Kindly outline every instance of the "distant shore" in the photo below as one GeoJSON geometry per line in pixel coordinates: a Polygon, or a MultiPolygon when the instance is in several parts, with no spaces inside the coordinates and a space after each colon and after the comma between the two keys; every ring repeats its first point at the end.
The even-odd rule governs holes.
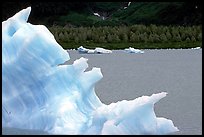
{"type": "Polygon", "coordinates": [[[197,41],[195,42],[175,42],[157,43],[76,43],[78,44],[74,43],[59,42],[60,45],[65,49],[76,49],[81,46],[85,47],[86,48],[93,49],[97,47],[100,47],[111,50],[120,50],[131,47],[138,49],[186,49],[200,47],[202,48],[202,42],[197,41]]]}

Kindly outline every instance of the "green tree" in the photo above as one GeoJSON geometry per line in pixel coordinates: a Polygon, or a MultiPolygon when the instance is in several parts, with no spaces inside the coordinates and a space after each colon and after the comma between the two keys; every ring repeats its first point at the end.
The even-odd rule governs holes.
{"type": "Polygon", "coordinates": [[[160,36],[161,42],[167,42],[168,40],[165,34],[161,34],[160,36]]]}
{"type": "Polygon", "coordinates": [[[187,37],[186,40],[186,42],[190,42],[191,41],[189,37],[187,37]]]}
{"type": "Polygon", "coordinates": [[[166,38],[169,40],[173,39],[172,38],[172,36],[170,32],[168,30],[166,33],[166,38]]]}
{"type": "Polygon", "coordinates": [[[198,38],[198,41],[202,41],[202,33],[199,33],[197,40],[198,38]]]}
{"type": "Polygon", "coordinates": [[[75,43],[79,43],[79,38],[77,37],[74,38],[75,43]]]}
{"type": "Polygon", "coordinates": [[[60,41],[64,41],[64,34],[61,32],[59,35],[59,39],[60,41]]]}
{"type": "Polygon", "coordinates": [[[140,42],[140,40],[139,35],[135,34],[136,33],[131,33],[130,36],[130,42],[140,42]]]}
{"type": "Polygon", "coordinates": [[[124,33],[122,36],[122,37],[121,41],[126,42],[128,42],[128,38],[127,34],[124,33]]]}
{"type": "Polygon", "coordinates": [[[107,38],[107,42],[111,43],[113,40],[112,35],[110,34],[108,34],[107,38]]]}
{"type": "Polygon", "coordinates": [[[157,33],[157,26],[153,24],[152,24],[149,26],[152,33],[157,33]]]}
{"type": "Polygon", "coordinates": [[[178,42],[182,41],[180,35],[178,34],[179,35],[174,35],[172,39],[173,41],[178,42]]]}
{"type": "Polygon", "coordinates": [[[191,41],[195,42],[196,40],[194,36],[191,36],[191,41]]]}
{"type": "Polygon", "coordinates": [[[154,38],[152,32],[149,36],[148,41],[149,42],[154,43],[154,38]]]}
{"type": "Polygon", "coordinates": [[[139,35],[139,38],[141,42],[147,42],[148,41],[147,37],[147,33],[146,32],[144,33],[139,35]]]}

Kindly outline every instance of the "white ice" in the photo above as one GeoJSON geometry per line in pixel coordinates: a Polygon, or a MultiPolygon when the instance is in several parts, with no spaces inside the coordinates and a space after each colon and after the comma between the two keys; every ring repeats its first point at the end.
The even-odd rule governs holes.
{"type": "Polygon", "coordinates": [[[190,48],[193,49],[197,49],[195,50],[203,49],[200,47],[196,47],[194,48],[190,48]]]}
{"type": "Polygon", "coordinates": [[[90,49],[85,48],[82,46],[81,46],[77,48],[78,52],[83,53],[88,53],[88,52],[90,49]]]}
{"type": "Polygon", "coordinates": [[[111,52],[113,51],[102,48],[98,48],[100,47],[96,48],[95,49],[95,53],[103,54],[104,53],[113,53],[111,52]]]}
{"type": "Polygon", "coordinates": [[[101,48],[98,47],[93,50],[94,49],[89,49],[85,48],[82,46],[81,46],[77,48],[78,52],[81,53],[95,54],[99,54],[112,53],[112,51],[107,49],[101,48]]]}
{"type": "Polygon", "coordinates": [[[44,25],[33,25],[27,22],[31,10],[31,6],[19,12],[7,20],[2,22],[2,127],[10,127],[24,129],[36,129],[46,131],[51,134],[167,134],[179,130],[174,125],[172,121],[166,118],[156,117],[154,110],[154,104],[167,95],[166,91],[148,96],[143,96],[129,101],[125,100],[107,105],[102,103],[95,93],[94,88],[95,84],[103,77],[100,68],[94,68],[90,71],[85,71],[88,68],[87,59],[83,57],[77,60],[71,65],[59,65],[70,59],[68,52],[61,47],[56,41],[54,37],[44,25]]]}
{"type": "Polygon", "coordinates": [[[135,49],[131,47],[124,49],[125,52],[130,53],[144,53],[144,51],[137,49],[135,49]]]}

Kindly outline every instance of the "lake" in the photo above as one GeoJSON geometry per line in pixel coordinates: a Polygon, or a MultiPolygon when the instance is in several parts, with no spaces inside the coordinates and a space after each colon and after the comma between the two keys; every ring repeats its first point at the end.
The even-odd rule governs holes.
{"type": "MultiPolygon", "coordinates": [[[[85,71],[91,70],[94,67],[100,67],[104,77],[96,84],[95,91],[101,101],[106,104],[123,100],[131,100],[144,95],[150,95],[164,91],[168,93],[168,95],[155,104],[155,112],[158,117],[163,117],[173,120],[174,125],[178,127],[180,131],[172,134],[175,135],[202,135],[202,49],[197,50],[187,49],[177,50],[144,50],[144,54],[127,53],[121,50],[113,50],[113,53],[109,54],[80,54],[74,50],[68,50],[71,59],[64,64],[72,64],[74,60],[84,57],[88,59],[89,68],[85,71]]],[[[2,130],[4,134],[44,134],[44,132],[33,132],[25,130],[24,131],[16,129],[5,128],[2,130]]]]}

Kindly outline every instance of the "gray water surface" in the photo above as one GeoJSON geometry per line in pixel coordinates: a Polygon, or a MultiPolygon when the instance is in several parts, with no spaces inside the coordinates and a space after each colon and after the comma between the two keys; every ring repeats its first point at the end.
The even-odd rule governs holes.
{"type": "MultiPolygon", "coordinates": [[[[106,104],[123,100],[131,100],[144,95],[150,95],[164,91],[168,93],[168,95],[155,104],[155,112],[158,117],[163,117],[173,120],[174,125],[178,127],[180,131],[172,134],[175,135],[202,135],[202,50],[193,50],[187,49],[185,50],[144,50],[145,54],[134,54],[126,53],[123,51],[115,50],[110,54],[80,54],[76,51],[70,50],[68,51],[71,59],[64,64],[72,64],[77,59],[84,57],[88,59],[89,68],[85,71],[91,70],[94,67],[100,67],[104,77],[96,84],[95,91],[101,101],[106,104]]],[[[3,134],[24,134],[28,133],[16,132],[19,130],[3,129],[3,134]]],[[[35,133],[39,135],[39,132],[35,133]]]]}
{"type": "Polygon", "coordinates": [[[92,69],[92,67],[100,67],[104,78],[96,84],[95,91],[101,101],[106,104],[123,100],[130,100],[145,95],[150,95],[164,91],[168,92],[168,95],[155,104],[155,112],[157,116],[171,119],[180,131],[173,134],[191,134],[193,135],[202,134],[202,50],[182,49],[184,50],[144,50],[145,54],[130,54],[123,51],[117,50],[110,54],[80,54],[76,51],[68,51],[71,58],[67,64],[72,64],[74,60],[83,57],[87,58],[89,66],[88,70],[92,69]]]}

